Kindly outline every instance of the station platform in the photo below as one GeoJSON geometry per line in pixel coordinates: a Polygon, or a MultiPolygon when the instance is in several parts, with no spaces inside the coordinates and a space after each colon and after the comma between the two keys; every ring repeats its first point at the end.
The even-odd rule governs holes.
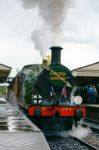
{"type": "Polygon", "coordinates": [[[84,104],[88,107],[92,107],[99,108],[99,104],[84,104]]]}
{"type": "Polygon", "coordinates": [[[1,98],[0,101],[0,150],[50,150],[50,149],[46,140],[44,136],[42,131],[38,128],[22,113],[16,108],[9,104],[5,99],[1,98]]]}
{"type": "Polygon", "coordinates": [[[86,119],[89,119],[94,121],[99,122],[99,104],[86,104],[86,119]]]}

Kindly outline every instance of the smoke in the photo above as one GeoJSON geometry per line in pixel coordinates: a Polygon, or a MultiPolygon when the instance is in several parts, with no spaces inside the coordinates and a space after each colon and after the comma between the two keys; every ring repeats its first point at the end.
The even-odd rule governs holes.
{"type": "Polygon", "coordinates": [[[70,136],[72,136],[82,139],[86,137],[91,133],[92,133],[92,130],[88,127],[83,127],[83,126],[79,124],[76,128],[74,124],[72,128],[72,129],[68,131],[62,131],[60,132],[60,136],[66,138],[70,136]]]}
{"type": "Polygon", "coordinates": [[[88,127],[85,128],[80,125],[79,124],[77,128],[75,127],[73,127],[72,132],[71,130],[70,135],[72,135],[76,137],[81,139],[87,136],[92,132],[90,128],[88,127]]]}
{"type": "Polygon", "coordinates": [[[72,0],[21,0],[22,2],[22,6],[26,9],[32,9],[37,7],[39,11],[40,16],[41,16],[44,21],[43,27],[42,27],[38,30],[34,32],[33,32],[31,37],[34,42],[35,40],[35,47],[39,50],[42,57],[44,56],[45,52],[49,47],[50,46],[52,46],[52,44],[56,44],[55,45],[61,41],[62,29],[63,21],[65,16],[66,16],[68,9],[72,7],[74,5],[70,5],[72,4],[72,0]]]}
{"type": "Polygon", "coordinates": [[[22,0],[23,4],[22,2],[24,8],[27,9],[29,9],[37,7],[39,8],[39,12],[40,14],[44,19],[47,25],[49,25],[53,31],[56,31],[60,29],[58,28],[60,28],[63,21],[64,15],[71,6],[71,1],[73,0],[35,0],[37,1],[33,0],[22,0]]]}
{"type": "Polygon", "coordinates": [[[43,27],[41,31],[41,29],[39,30],[37,30],[33,32],[31,37],[34,42],[35,40],[35,48],[40,51],[40,54],[42,58],[43,58],[45,54],[48,49],[48,47],[50,47],[53,42],[51,41],[53,41],[52,38],[52,33],[49,28],[50,27],[43,27]]]}

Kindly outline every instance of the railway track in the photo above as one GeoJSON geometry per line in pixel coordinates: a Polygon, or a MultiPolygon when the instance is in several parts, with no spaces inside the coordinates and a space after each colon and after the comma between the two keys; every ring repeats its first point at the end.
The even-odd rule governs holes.
{"type": "MultiPolygon", "coordinates": [[[[51,149],[52,150],[76,150],[74,149],[79,150],[99,150],[99,130],[95,130],[95,131],[90,130],[90,132],[87,131],[87,128],[89,127],[81,127],[82,129],[82,131],[80,129],[81,128],[78,128],[79,132],[79,133],[75,134],[74,135],[73,131],[67,132],[65,131],[59,134],[56,135],[58,136],[52,136],[52,135],[47,137],[45,134],[48,143],[51,149]],[[81,133],[82,132],[83,135],[82,137],[80,136],[79,135],[80,131],[81,133]],[[86,130],[87,134],[85,136],[84,133],[86,130]]],[[[77,130],[76,132],[78,132],[77,130]]]]}
{"type": "Polygon", "coordinates": [[[86,137],[82,139],[78,138],[74,136],[72,136],[73,138],[77,140],[82,144],[84,144],[90,148],[94,150],[99,150],[99,134],[94,135],[96,134],[95,133],[91,133],[93,134],[89,135],[86,137]]]}
{"type": "MultiPolygon", "coordinates": [[[[72,135],[67,134],[69,133],[66,134],[66,131],[64,137],[60,136],[62,135],[53,136],[50,136],[46,137],[48,143],[51,149],[52,150],[99,150],[99,147],[95,146],[97,145],[99,146],[98,144],[94,145],[92,145],[92,143],[87,140],[88,139],[86,138],[91,139],[89,138],[88,137],[83,139],[78,138],[72,135]]],[[[89,140],[90,141],[93,141],[93,137],[92,140],[89,140]]],[[[62,134],[64,134],[63,132],[62,134]]]]}
{"type": "Polygon", "coordinates": [[[69,136],[70,137],[65,138],[55,137],[51,138],[53,137],[47,138],[47,141],[51,149],[52,150],[92,150],[92,148],[91,148],[87,145],[84,144],[86,143],[82,144],[81,142],[74,138],[69,136]]]}
{"type": "MultiPolygon", "coordinates": [[[[78,123],[80,124],[87,127],[91,127],[90,128],[92,132],[84,138],[82,139],[77,139],[82,141],[80,142],[84,142],[86,145],[90,145],[93,149],[98,150],[99,150],[99,122],[89,119],[88,119],[84,120],[85,121],[78,123]]],[[[76,138],[78,137],[73,137],[76,138]]]]}
{"type": "Polygon", "coordinates": [[[82,124],[84,126],[91,127],[89,128],[95,129],[99,131],[99,122],[94,120],[88,119],[84,119],[84,120],[79,122],[79,124],[82,124]]]}

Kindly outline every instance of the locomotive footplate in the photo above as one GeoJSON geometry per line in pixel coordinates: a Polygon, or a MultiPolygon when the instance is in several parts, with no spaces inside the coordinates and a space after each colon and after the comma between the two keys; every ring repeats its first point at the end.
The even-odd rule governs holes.
{"type": "Polygon", "coordinates": [[[40,129],[47,130],[67,130],[72,128],[73,123],[77,124],[77,120],[78,121],[83,117],[85,117],[85,107],[75,107],[71,106],[73,107],[68,106],[67,108],[67,106],[65,107],[61,106],[57,107],[49,107],[45,106],[41,107],[35,106],[30,106],[28,111],[28,115],[30,116],[32,120],[40,129]]]}
{"type": "Polygon", "coordinates": [[[65,106],[67,107],[59,106],[57,107],[53,106],[55,107],[40,106],[30,106],[28,110],[28,115],[30,116],[34,116],[39,114],[39,116],[41,116],[50,117],[56,115],[56,114],[60,116],[60,117],[71,116],[71,117],[81,115],[81,111],[82,112],[82,116],[85,117],[86,111],[85,113],[86,109],[83,105],[83,107],[79,107],[75,106],[76,107],[72,106],[65,106]]]}

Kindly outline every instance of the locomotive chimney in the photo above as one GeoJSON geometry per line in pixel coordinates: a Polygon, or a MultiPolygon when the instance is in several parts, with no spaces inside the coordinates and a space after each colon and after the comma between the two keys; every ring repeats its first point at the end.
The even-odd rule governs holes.
{"type": "Polygon", "coordinates": [[[56,64],[61,64],[61,50],[64,49],[58,46],[54,46],[50,48],[52,52],[51,53],[51,64],[55,65],[56,64]]]}

